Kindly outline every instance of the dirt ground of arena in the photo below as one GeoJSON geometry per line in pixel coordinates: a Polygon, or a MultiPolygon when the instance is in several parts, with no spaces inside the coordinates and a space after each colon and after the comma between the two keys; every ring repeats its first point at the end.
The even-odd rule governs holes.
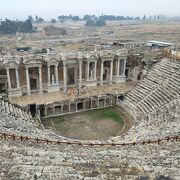
{"type": "Polygon", "coordinates": [[[119,107],[109,107],[111,108],[106,108],[102,109],[94,110],[67,115],[47,119],[43,120],[43,124],[46,129],[49,129],[60,135],[71,138],[75,139],[90,140],[94,140],[98,139],[99,140],[106,139],[112,136],[116,136],[116,135],[120,134],[129,128],[129,118],[127,114],[121,112],[123,111],[118,108],[119,107]]]}

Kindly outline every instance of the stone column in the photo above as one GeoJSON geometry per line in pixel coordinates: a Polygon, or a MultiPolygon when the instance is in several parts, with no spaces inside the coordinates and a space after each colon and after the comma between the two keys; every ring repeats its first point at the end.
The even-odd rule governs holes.
{"type": "Polygon", "coordinates": [[[56,85],[60,85],[59,84],[58,71],[58,64],[56,64],[55,69],[56,81],[56,85]]]}
{"type": "Polygon", "coordinates": [[[93,99],[91,99],[91,100],[90,104],[91,102],[90,108],[91,110],[92,106],[93,99]]]}
{"type": "Polygon", "coordinates": [[[124,63],[123,76],[125,77],[126,64],[126,59],[124,59],[124,63]]]}
{"type": "Polygon", "coordinates": [[[51,86],[50,77],[50,65],[48,63],[47,67],[48,73],[48,86],[51,86]]]}
{"type": "Polygon", "coordinates": [[[69,103],[69,113],[71,112],[71,108],[70,107],[71,107],[71,103],[69,103]]]}
{"type": "Polygon", "coordinates": [[[101,70],[100,81],[100,85],[103,85],[103,71],[104,67],[102,66],[104,66],[104,62],[102,60],[101,63],[101,70]]]}
{"type": "Polygon", "coordinates": [[[85,109],[85,100],[83,103],[83,112],[85,109]]]}
{"type": "Polygon", "coordinates": [[[63,103],[61,106],[61,114],[63,114],[63,103]]]}
{"type": "Polygon", "coordinates": [[[112,80],[113,70],[113,61],[111,61],[110,70],[110,84],[112,84],[112,80]]]}
{"type": "Polygon", "coordinates": [[[77,67],[76,65],[74,72],[75,85],[76,83],[77,85],[77,67]]]}
{"type": "Polygon", "coordinates": [[[106,98],[104,98],[104,108],[106,105],[106,98]]]}
{"type": "Polygon", "coordinates": [[[97,104],[97,109],[99,106],[99,97],[96,102],[97,104]]]}
{"type": "Polygon", "coordinates": [[[47,107],[45,105],[45,118],[47,115],[47,107]]]}
{"type": "Polygon", "coordinates": [[[16,79],[17,89],[20,89],[19,74],[18,71],[18,67],[16,67],[16,79]]]}
{"type": "Polygon", "coordinates": [[[94,80],[96,80],[96,76],[97,66],[97,61],[95,61],[94,70],[94,80]]]}
{"type": "Polygon", "coordinates": [[[53,115],[55,115],[56,114],[54,105],[52,108],[53,110],[53,115]]]}
{"type": "Polygon", "coordinates": [[[11,90],[11,88],[12,90],[10,77],[9,68],[6,68],[7,75],[8,85],[8,89],[11,90]]]}
{"type": "Polygon", "coordinates": [[[113,101],[111,96],[110,101],[110,105],[112,106],[113,101]]]}
{"type": "Polygon", "coordinates": [[[79,61],[79,86],[81,89],[82,85],[82,61],[79,61]]]}
{"type": "Polygon", "coordinates": [[[120,63],[120,59],[118,59],[117,62],[117,68],[116,75],[118,79],[119,76],[119,71],[120,63]]]}
{"type": "Polygon", "coordinates": [[[79,103],[75,102],[75,112],[79,111],[78,110],[77,105],[79,103]]]}
{"type": "Polygon", "coordinates": [[[64,60],[63,65],[63,72],[64,84],[64,88],[67,88],[67,71],[66,62],[64,60]]]}
{"type": "Polygon", "coordinates": [[[30,95],[31,94],[30,90],[30,86],[29,73],[29,68],[27,67],[25,67],[26,71],[26,76],[27,90],[27,94],[30,95]]]}
{"type": "Polygon", "coordinates": [[[39,91],[41,94],[42,90],[42,68],[43,67],[39,66],[39,91]]]}
{"type": "Polygon", "coordinates": [[[89,81],[89,66],[90,62],[87,62],[87,81],[89,81]]]}

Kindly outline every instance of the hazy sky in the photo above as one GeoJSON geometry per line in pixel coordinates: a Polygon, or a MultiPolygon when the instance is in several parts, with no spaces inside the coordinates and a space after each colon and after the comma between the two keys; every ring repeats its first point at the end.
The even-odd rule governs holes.
{"type": "Polygon", "coordinates": [[[13,19],[24,19],[30,14],[34,16],[37,15],[47,19],[57,18],[57,16],[62,14],[65,15],[69,15],[69,14],[82,16],[85,14],[93,14],[97,15],[104,14],[123,15],[128,16],[126,15],[135,16],[143,16],[143,14],[151,15],[156,14],[162,14],[172,16],[180,15],[180,0],[0,0],[0,19],[8,18],[13,19]]]}

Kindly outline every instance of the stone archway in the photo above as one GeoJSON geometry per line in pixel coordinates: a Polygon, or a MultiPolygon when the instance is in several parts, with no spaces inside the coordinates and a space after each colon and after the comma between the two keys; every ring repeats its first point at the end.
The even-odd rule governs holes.
{"type": "Polygon", "coordinates": [[[96,108],[97,106],[97,100],[93,99],[95,100],[91,100],[92,102],[91,101],[92,107],[90,108],[96,108]]]}
{"type": "Polygon", "coordinates": [[[52,107],[48,107],[47,110],[47,116],[49,116],[53,115],[53,108],[52,107]]]}
{"type": "Polygon", "coordinates": [[[63,107],[63,113],[68,113],[69,111],[69,107],[66,103],[63,107]]]}
{"type": "Polygon", "coordinates": [[[85,104],[85,109],[90,109],[91,108],[91,104],[90,101],[86,101],[85,104]]]}
{"type": "Polygon", "coordinates": [[[76,104],[72,103],[70,105],[70,112],[75,112],[75,105],[76,104]]]}
{"type": "Polygon", "coordinates": [[[99,99],[99,107],[104,107],[104,99],[99,99]]]}
{"type": "Polygon", "coordinates": [[[56,106],[55,109],[55,114],[61,114],[61,106],[56,106]]]}

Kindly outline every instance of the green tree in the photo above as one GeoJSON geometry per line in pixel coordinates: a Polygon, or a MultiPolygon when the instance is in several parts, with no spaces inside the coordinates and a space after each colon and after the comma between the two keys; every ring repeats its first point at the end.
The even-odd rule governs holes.
{"type": "Polygon", "coordinates": [[[83,19],[84,21],[91,20],[92,19],[91,15],[84,15],[83,19]]]}
{"type": "Polygon", "coordinates": [[[95,23],[96,26],[101,27],[106,25],[106,23],[104,19],[98,19],[95,23]]]}
{"type": "Polygon", "coordinates": [[[53,24],[57,22],[55,21],[57,20],[53,19],[51,21],[53,24]]]}
{"type": "Polygon", "coordinates": [[[90,20],[87,20],[85,25],[88,26],[94,26],[95,24],[95,23],[92,19],[88,19],[90,20]]]}
{"type": "Polygon", "coordinates": [[[72,20],[75,21],[79,21],[80,20],[79,16],[72,16],[72,20]]]}
{"type": "Polygon", "coordinates": [[[44,19],[40,17],[39,16],[38,22],[41,23],[45,20],[44,19]]]}
{"type": "Polygon", "coordinates": [[[30,15],[29,14],[28,18],[32,23],[34,21],[32,16],[30,15]]]}
{"type": "Polygon", "coordinates": [[[0,27],[0,33],[3,34],[15,34],[17,32],[21,32],[25,33],[28,32],[32,32],[33,28],[31,21],[29,19],[25,21],[13,21],[6,19],[6,20],[1,22],[0,27]]]}
{"type": "Polygon", "coordinates": [[[39,17],[38,19],[38,17],[36,14],[35,19],[38,24],[39,17]]]}
{"type": "Polygon", "coordinates": [[[142,20],[146,20],[146,15],[144,15],[142,19],[142,20]]]}

